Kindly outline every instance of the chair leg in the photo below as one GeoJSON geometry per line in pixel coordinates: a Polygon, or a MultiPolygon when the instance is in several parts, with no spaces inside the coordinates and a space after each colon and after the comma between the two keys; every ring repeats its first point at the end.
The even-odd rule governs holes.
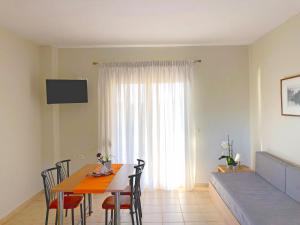
{"type": "Polygon", "coordinates": [[[59,224],[58,223],[58,210],[56,208],[56,214],[55,221],[55,225],[59,224]]]}
{"type": "Polygon", "coordinates": [[[85,225],[85,223],[83,215],[83,206],[84,205],[80,204],[80,213],[81,225],[85,225]]]}
{"type": "Polygon", "coordinates": [[[114,223],[114,210],[111,210],[111,225],[115,224],[114,223]]]}
{"type": "Polygon", "coordinates": [[[141,222],[139,218],[139,215],[137,203],[134,203],[135,211],[137,225],[141,225],[141,222]]]}
{"type": "Polygon", "coordinates": [[[108,210],[105,210],[105,225],[108,225],[108,222],[107,224],[108,220],[108,210]]]}
{"type": "Polygon", "coordinates": [[[71,212],[72,221],[72,225],[74,225],[74,209],[72,209],[71,212]]]}
{"type": "Polygon", "coordinates": [[[142,218],[142,209],[141,204],[140,197],[138,197],[138,207],[140,218],[142,218]]]}
{"type": "Polygon", "coordinates": [[[132,224],[133,225],[135,224],[134,219],[134,214],[133,216],[134,213],[132,209],[130,209],[130,213],[132,224]]]}
{"type": "Polygon", "coordinates": [[[48,224],[49,210],[47,207],[46,212],[45,225],[49,225],[48,224]]]}

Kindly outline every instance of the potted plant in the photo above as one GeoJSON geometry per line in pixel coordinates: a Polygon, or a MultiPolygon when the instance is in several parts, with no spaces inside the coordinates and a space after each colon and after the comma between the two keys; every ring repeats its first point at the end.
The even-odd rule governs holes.
{"type": "Polygon", "coordinates": [[[233,140],[230,141],[229,134],[227,137],[227,141],[223,141],[221,144],[222,149],[223,149],[229,153],[226,155],[225,155],[223,150],[222,155],[221,157],[219,157],[219,161],[220,160],[224,158],[226,159],[227,166],[229,167],[236,166],[237,164],[233,158],[233,140]]]}
{"type": "Polygon", "coordinates": [[[97,161],[100,163],[109,170],[113,169],[112,168],[111,158],[111,154],[106,153],[102,154],[103,153],[97,153],[97,161]]]}
{"type": "Polygon", "coordinates": [[[108,140],[103,142],[103,148],[104,152],[103,154],[99,152],[97,155],[97,158],[98,162],[102,164],[106,169],[110,170],[112,169],[111,154],[109,153],[111,148],[111,144],[110,140],[108,140]]]}

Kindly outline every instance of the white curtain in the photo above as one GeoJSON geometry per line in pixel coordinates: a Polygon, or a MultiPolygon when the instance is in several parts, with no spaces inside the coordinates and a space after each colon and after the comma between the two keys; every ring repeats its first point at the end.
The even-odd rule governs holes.
{"type": "Polygon", "coordinates": [[[172,189],[183,188],[190,189],[193,187],[195,178],[195,141],[191,105],[191,87],[193,75],[193,63],[190,61],[154,61],[152,62],[120,63],[109,63],[101,64],[99,73],[99,148],[103,151],[111,151],[113,161],[121,163],[136,163],[136,159],[139,158],[146,160],[146,166],[143,174],[145,187],[159,189],[172,189]],[[111,141],[111,147],[106,143],[111,141]]]}

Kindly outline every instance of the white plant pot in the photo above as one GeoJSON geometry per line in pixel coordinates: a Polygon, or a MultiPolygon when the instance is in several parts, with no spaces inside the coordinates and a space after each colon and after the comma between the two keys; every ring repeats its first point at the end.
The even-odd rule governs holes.
{"type": "Polygon", "coordinates": [[[108,161],[104,163],[104,166],[109,170],[113,169],[112,168],[112,164],[111,161],[108,161]]]}

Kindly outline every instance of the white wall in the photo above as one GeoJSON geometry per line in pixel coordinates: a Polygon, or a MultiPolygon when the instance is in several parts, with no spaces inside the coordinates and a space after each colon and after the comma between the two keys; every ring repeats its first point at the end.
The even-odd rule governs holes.
{"type": "Polygon", "coordinates": [[[300,126],[300,117],[293,117],[281,116],[280,81],[281,78],[292,75],[300,74],[300,13],[277,28],[253,44],[250,48],[250,94],[251,98],[250,102],[251,116],[251,147],[252,155],[262,144],[262,149],[298,164],[300,164],[300,140],[299,136],[300,126]],[[261,85],[259,90],[258,86],[258,78],[259,70],[261,75],[261,85]],[[258,91],[261,91],[261,104],[259,104],[258,91]]]}
{"type": "Polygon", "coordinates": [[[15,35],[0,28],[0,74],[1,78],[0,87],[0,137],[1,142],[0,153],[0,178],[1,184],[0,193],[0,219],[8,213],[36,193],[41,190],[41,178],[40,174],[41,164],[41,116],[40,112],[41,94],[39,74],[39,50],[38,46],[15,35]]]}
{"type": "Polygon", "coordinates": [[[43,138],[43,145],[42,149],[43,163],[42,165],[45,169],[53,166],[60,158],[60,150],[59,152],[60,144],[59,121],[59,105],[48,105],[46,101],[46,84],[45,79],[54,79],[58,77],[57,66],[58,61],[57,56],[57,48],[53,47],[45,46],[40,46],[40,72],[41,76],[42,98],[42,120],[43,128],[42,132],[43,138]]]}
{"type": "Polygon", "coordinates": [[[220,142],[224,139],[226,134],[230,134],[235,141],[234,146],[235,150],[242,153],[242,160],[248,165],[250,161],[249,130],[249,109],[248,64],[248,48],[244,46],[238,46],[236,47],[181,47],[159,48],[107,48],[99,49],[95,48],[85,49],[75,49],[67,48],[58,50],[58,72],[61,78],[78,78],[83,77],[88,78],[89,98],[89,103],[85,104],[78,104],[60,105],[60,153],[62,158],[71,158],[74,162],[74,169],[87,162],[94,161],[97,149],[98,125],[97,84],[97,66],[91,65],[93,61],[120,61],[155,60],[178,59],[203,59],[202,63],[196,65],[196,84],[197,90],[195,98],[195,104],[197,112],[196,124],[199,130],[199,145],[197,151],[197,183],[207,183],[209,174],[220,163],[217,159],[221,153],[220,142]]]}

